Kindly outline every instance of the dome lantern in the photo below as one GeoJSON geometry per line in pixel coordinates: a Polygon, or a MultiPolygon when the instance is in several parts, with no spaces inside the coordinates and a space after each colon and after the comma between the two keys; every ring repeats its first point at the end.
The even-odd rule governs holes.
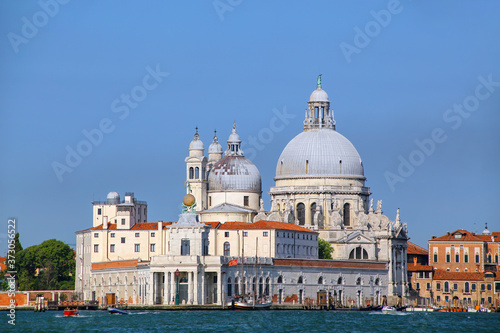
{"type": "Polygon", "coordinates": [[[196,131],[194,137],[189,146],[189,156],[203,156],[204,154],[204,147],[203,143],[199,138],[198,127],[196,127],[196,131]]]}
{"type": "Polygon", "coordinates": [[[333,110],[330,109],[330,102],[327,93],[322,89],[321,78],[322,75],[320,74],[317,79],[317,88],[312,93],[308,102],[309,106],[306,112],[304,123],[304,131],[306,131],[321,128],[326,128],[335,130],[335,122],[333,118],[333,110]]]}

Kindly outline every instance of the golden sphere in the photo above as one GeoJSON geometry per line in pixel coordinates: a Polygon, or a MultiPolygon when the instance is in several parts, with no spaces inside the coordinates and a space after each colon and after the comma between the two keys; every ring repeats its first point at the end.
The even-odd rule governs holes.
{"type": "Polygon", "coordinates": [[[183,199],[183,203],[184,205],[189,207],[193,205],[194,205],[195,201],[195,197],[191,194],[186,194],[183,199]]]}

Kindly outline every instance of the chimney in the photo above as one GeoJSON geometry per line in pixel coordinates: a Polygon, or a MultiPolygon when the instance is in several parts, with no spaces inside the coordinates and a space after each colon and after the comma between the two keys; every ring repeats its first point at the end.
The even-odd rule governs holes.
{"type": "Polygon", "coordinates": [[[108,216],[103,216],[103,229],[108,229],[108,216]]]}
{"type": "Polygon", "coordinates": [[[158,224],[158,232],[161,232],[162,231],[163,221],[159,221],[158,224]]]}

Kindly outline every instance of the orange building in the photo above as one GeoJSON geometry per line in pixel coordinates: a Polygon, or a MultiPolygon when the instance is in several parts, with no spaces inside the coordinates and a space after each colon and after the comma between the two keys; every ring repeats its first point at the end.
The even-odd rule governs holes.
{"type": "Polygon", "coordinates": [[[429,242],[429,251],[410,243],[408,247],[408,271],[412,289],[410,293],[413,305],[436,305],[450,307],[475,307],[480,306],[500,308],[500,281],[499,266],[500,232],[491,232],[486,228],[481,235],[460,229],[439,237],[433,237],[429,242]],[[427,252],[428,260],[424,259],[427,252]]]}

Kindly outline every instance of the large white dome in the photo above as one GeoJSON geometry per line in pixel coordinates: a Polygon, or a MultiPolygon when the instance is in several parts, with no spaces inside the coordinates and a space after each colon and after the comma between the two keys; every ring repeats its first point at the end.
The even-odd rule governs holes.
{"type": "Polygon", "coordinates": [[[316,129],[302,132],[290,141],[284,149],[281,154],[277,164],[276,173],[276,178],[285,178],[291,176],[355,176],[364,177],[364,172],[361,157],[351,142],[341,134],[331,129],[316,129]]]}
{"type": "Polygon", "coordinates": [[[228,191],[261,192],[261,178],[260,173],[257,168],[253,163],[243,156],[231,155],[227,155],[216,163],[210,171],[208,179],[209,187],[209,191],[228,191]]]}

